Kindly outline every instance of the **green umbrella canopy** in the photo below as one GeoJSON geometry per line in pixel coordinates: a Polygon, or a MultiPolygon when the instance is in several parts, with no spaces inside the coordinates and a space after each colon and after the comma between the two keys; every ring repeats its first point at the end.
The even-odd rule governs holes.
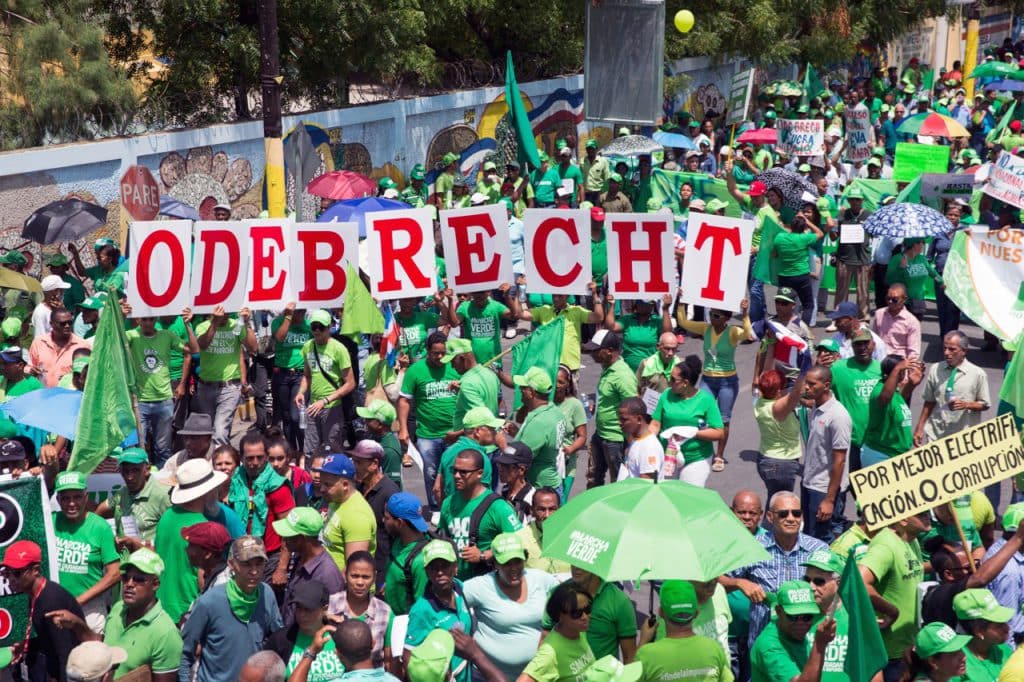
{"type": "Polygon", "coordinates": [[[1016,64],[1010,64],[999,61],[989,61],[978,65],[969,75],[970,78],[983,78],[994,77],[1001,78],[1010,77],[1017,73],[1019,69],[1016,64]]]}
{"type": "Polygon", "coordinates": [[[791,80],[777,80],[769,83],[762,88],[760,92],[773,97],[794,97],[803,95],[804,91],[803,86],[798,82],[791,80]]]}
{"type": "Polygon", "coordinates": [[[658,483],[645,479],[629,479],[589,490],[572,499],[544,523],[543,549],[544,557],[563,560],[610,581],[681,579],[707,581],[735,569],[768,559],[768,554],[736,517],[717,492],[674,480],[658,483]]]}

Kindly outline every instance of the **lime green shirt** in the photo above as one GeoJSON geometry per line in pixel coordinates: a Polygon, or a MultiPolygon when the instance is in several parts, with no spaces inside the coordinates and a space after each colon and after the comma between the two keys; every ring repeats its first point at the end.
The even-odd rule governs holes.
{"type": "MultiPolygon", "coordinates": [[[[844,671],[849,642],[849,615],[845,608],[841,605],[833,612],[836,623],[836,636],[826,649],[823,664],[821,682],[850,682],[850,677],[844,671]]],[[[806,637],[805,642],[809,652],[813,645],[816,628],[824,617],[824,615],[816,619],[806,637]]]]}
{"type": "MultiPolygon", "coordinates": [[[[242,342],[246,332],[243,323],[237,319],[229,319],[226,324],[219,327],[215,332],[211,344],[205,349],[200,349],[200,358],[199,379],[208,382],[223,382],[241,379],[240,353],[242,342]]],[[[197,339],[202,339],[212,323],[208,320],[199,324],[195,331],[197,339]]]]}
{"type": "Polygon", "coordinates": [[[492,413],[496,414],[498,410],[498,403],[501,389],[500,382],[495,372],[483,365],[478,364],[466,372],[459,380],[459,388],[456,398],[455,409],[451,428],[456,431],[463,428],[463,420],[466,412],[475,407],[482,406],[487,407],[492,413]]]}
{"type": "Polygon", "coordinates": [[[158,522],[154,543],[154,550],[164,559],[165,567],[157,592],[158,599],[173,622],[177,623],[188,610],[192,603],[198,595],[198,571],[189,563],[186,552],[187,543],[181,536],[182,529],[207,520],[202,514],[171,506],[158,522]]]}
{"type": "Polygon", "coordinates": [[[587,633],[581,633],[576,640],[569,639],[556,631],[552,631],[544,640],[534,657],[522,672],[538,682],[581,682],[584,678],[584,670],[595,661],[595,657],[588,644],[587,633]]]}
{"type": "Polygon", "coordinates": [[[867,365],[860,364],[853,358],[836,361],[832,366],[832,390],[834,395],[847,410],[850,415],[852,423],[851,442],[859,446],[864,442],[864,436],[869,416],[869,402],[874,388],[881,378],[881,366],[877,360],[873,360],[867,365]]]}
{"type": "Polygon", "coordinates": [[[376,550],[376,539],[377,521],[372,509],[360,492],[354,492],[346,501],[339,505],[332,503],[329,507],[329,516],[322,533],[322,543],[337,565],[340,571],[344,572],[346,561],[345,544],[353,542],[369,542],[368,550],[372,556],[376,550]]]}
{"type": "MultiPolygon", "coordinates": [[[[303,368],[303,357],[302,352],[306,343],[312,340],[312,333],[305,318],[301,322],[291,321],[284,340],[275,342],[275,367],[296,370],[303,368]]],[[[271,334],[275,336],[284,321],[284,317],[276,317],[271,324],[271,334]]]]}
{"type": "Polygon", "coordinates": [[[773,249],[778,261],[778,276],[797,276],[809,274],[809,268],[808,249],[818,241],[817,235],[813,232],[795,233],[782,231],[777,234],[773,243],[773,249]]]}
{"type": "Polygon", "coordinates": [[[888,658],[893,659],[901,658],[908,647],[912,646],[916,635],[917,605],[917,587],[923,579],[923,564],[920,545],[916,539],[908,543],[903,541],[890,528],[883,528],[872,539],[865,554],[860,561],[860,565],[869,569],[875,577],[875,587],[881,597],[898,608],[900,614],[890,627],[881,631],[888,658]]]}
{"type": "Polygon", "coordinates": [[[637,371],[641,362],[656,352],[658,340],[662,332],[662,317],[653,315],[645,322],[641,323],[635,315],[629,314],[617,319],[622,328],[622,358],[633,371],[637,371]]]}
{"type": "Polygon", "coordinates": [[[600,284],[608,272],[607,239],[606,231],[602,228],[600,237],[595,239],[591,233],[591,241],[590,245],[591,257],[592,279],[596,282],[600,284]]]}
{"type": "Polygon", "coordinates": [[[872,389],[868,406],[868,421],[863,440],[864,445],[892,457],[913,449],[913,419],[911,411],[903,397],[897,389],[888,405],[882,405],[878,399],[884,387],[880,380],[872,389]]]}
{"type": "Polygon", "coordinates": [[[787,682],[800,675],[808,657],[807,647],[803,640],[797,641],[785,636],[779,631],[776,622],[770,622],[757,638],[751,650],[751,682],[787,682]]]}
{"type": "Polygon", "coordinates": [[[660,682],[664,680],[687,680],[687,682],[732,682],[734,678],[728,657],[718,642],[709,638],[695,635],[683,638],[667,638],[644,645],[637,650],[636,659],[642,663],[641,682],[660,682]]]}
{"type": "Polygon", "coordinates": [[[184,347],[180,340],[174,333],[164,330],[156,330],[154,336],[146,337],[138,328],[126,332],[130,350],[136,371],[138,398],[139,402],[161,402],[172,398],[171,380],[169,367],[172,350],[182,351],[184,347]]]}
{"type": "MultiPolygon", "coordinates": [[[[311,339],[304,344],[301,351],[302,356],[310,373],[310,401],[324,399],[344,384],[346,371],[351,369],[351,360],[347,349],[337,340],[331,339],[323,346],[316,344],[314,353],[314,341],[311,339]]],[[[324,405],[327,407],[334,407],[340,404],[340,398],[324,405]]]]}
{"type": "Polygon", "coordinates": [[[565,437],[567,429],[564,416],[560,408],[552,403],[548,403],[527,414],[516,437],[533,451],[533,459],[526,476],[528,482],[536,488],[547,486],[557,488],[561,485],[562,479],[558,472],[558,454],[565,437]]]}
{"type": "Polygon", "coordinates": [[[440,319],[437,314],[428,312],[417,312],[408,318],[397,314],[395,320],[400,329],[399,338],[399,345],[402,351],[407,354],[413,363],[421,359],[426,355],[425,343],[431,329],[436,329],[440,319]]]}
{"type": "Polygon", "coordinates": [[[416,437],[432,439],[441,438],[451,429],[457,400],[453,383],[460,379],[458,372],[448,363],[435,368],[429,365],[425,359],[412,364],[405,373],[401,389],[401,396],[413,401],[416,419],[416,437]]]}
{"type": "Polygon", "coordinates": [[[107,619],[103,640],[106,645],[120,647],[127,652],[127,659],[117,667],[114,677],[115,680],[142,666],[148,665],[155,674],[177,671],[181,664],[182,650],[182,639],[176,626],[158,602],[140,618],[126,626],[123,600],[113,605],[107,619]]]}
{"type": "Polygon", "coordinates": [[[624,436],[618,421],[618,408],[622,401],[628,398],[637,396],[637,377],[621,357],[601,372],[597,387],[597,407],[595,419],[596,433],[600,438],[610,441],[623,442],[624,436]]]}
{"type": "Polygon", "coordinates": [[[966,659],[966,675],[962,678],[971,682],[977,681],[982,682],[994,682],[1000,678],[1000,673],[1014,651],[1005,643],[996,644],[990,651],[988,659],[979,659],[967,646],[963,649],[966,659]]]}
{"type": "Polygon", "coordinates": [[[457,309],[457,314],[462,320],[462,337],[471,341],[473,352],[477,362],[482,363],[488,362],[501,353],[501,320],[510,313],[508,307],[489,297],[486,303],[481,309],[471,300],[463,302],[457,309]]]}
{"type": "Polygon", "coordinates": [[[858,563],[866,552],[871,539],[866,532],[861,526],[855,524],[842,534],[830,545],[830,549],[844,559],[848,557],[850,550],[854,550],[855,554],[855,558],[858,563]]]}

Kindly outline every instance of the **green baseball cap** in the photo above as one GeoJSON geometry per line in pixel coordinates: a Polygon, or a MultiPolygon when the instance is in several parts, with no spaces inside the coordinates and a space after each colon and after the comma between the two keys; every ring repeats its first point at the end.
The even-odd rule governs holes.
{"type": "Polygon", "coordinates": [[[368,405],[364,407],[357,407],[356,412],[358,416],[364,419],[375,419],[386,425],[391,425],[397,416],[395,408],[388,401],[381,399],[376,399],[368,405]]]}
{"type": "Polygon", "coordinates": [[[848,199],[864,199],[864,195],[860,188],[854,187],[847,192],[846,197],[848,199]]]}
{"type": "Polygon", "coordinates": [[[87,486],[87,477],[79,471],[63,471],[56,477],[55,492],[60,492],[66,490],[86,490],[87,486]]]}
{"type": "Polygon", "coordinates": [[[45,264],[48,266],[53,266],[57,267],[66,265],[70,262],[67,256],[61,253],[56,253],[51,255],[46,259],[45,264]]]}
{"type": "Polygon", "coordinates": [[[478,406],[467,411],[463,419],[463,428],[468,429],[477,428],[482,426],[486,426],[497,429],[504,426],[504,420],[498,418],[485,406],[478,406]]]}
{"type": "Polygon", "coordinates": [[[15,250],[11,250],[0,256],[0,263],[20,265],[27,265],[27,258],[19,251],[15,250]]]}
{"type": "Polygon", "coordinates": [[[331,315],[327,310],[322,309],[318,309],[308,314],[308,320],[310,324],[317,323],[329,328],[333,324],[333,319],[331,315]]]}
{"type": "Polygon", "coordinates": [[[467,353],[472,352],[472,345],[469,339],[457,338],[449,338],[446,343],[446,353],[441,359],[441,363],[449,363],[453,360],[455,356],[467,353]]]}
{"type": "Polygon", "coordinates": [[[1002,525],[1004,530],[1009,531],[1016,531],[1024,519],[1024,503],[1010,504],[1005,510],[1002,519],[1002,525]]]}
{"type": "Polygon", "coordinates": [[[442,158],[442,164],[446,167],[457,161],[459,157],[455,154],[450,152],[445,154],[442,158]]]}
{"type": "Polygon", "coordinates": [[[940,653],[950,653],[962,650],[972,638],[967,635],[959,635],[947,624],[940,622],[933,622],[925,625],[918,633],[915,642],[915,648],[917,655],[924,660],[940,653]]]}
{"type": "Polygon", "coordinates": [[[94,249],[98,249],[107,246],[114,246],[116,245],[113,239],[109,238],[98,238],[94,243],[94,249]]]}
{"type": "Polygon", "coordinates": [[[545,151],[539,149],[538,153],[538,157],[541,162],[545,162],[549,161],[549,158],[545,151]]]}
{"type": "Polygon", "coordinates": [[[272,526],[276,533],[283,538],[300,536],[317,537],[323,526],[323,518],[319,511],[311,507],[294,507],[286,517],[273,522],[272,526]]]}
{"type": "Polygon", "coordinates": [[[764,113],[764,118],[767,120],[774,120],[778,117],[776,112],[772,110],[769,110],[764,113]]]}
{"type": "Polygon", "coordinates": [[[418,682],[446,682],[449,678],[448,674],[455,647],[453,637],[447,630],[435,629],[429,633],[420,645],[411,650],[407,670],[409,678],[418,682]]]}
{"type": "Polygon", "coordinates": [[[483,164],[482,171],[493,171],[497,170],[496,164],[492,161],[488,161],[483,164]]]}
{"type": "Polygon", "coordinates": [[[814,347],[815,350],[823,349],[830,352],[836,353],[840,352],[840,347],[837,341],[832,338],[826,338],[817,342],[814,347]]]}
{"type": "Polygon", "coordinates": [[[526,374],[513,376],[513,384],[517,386],[523,386],[528,387],[540,393],[548,394],[552,388],[552,382],[550,377],[546,371],[539,367],[535,366],[527,370],[526,374]]]}
{"type": "Polygon", "coordinates": [[[149,463],[149,458],[147,453],[144,449],[137,447],[130,447],[124,449],[117,458],[118,464],[145,464],[149,463]]]}
{"type": "Polygon", "coordinates": [[[457,563],[457,558],[455,548],[453,544],[447,540],[435,539],[427,543],[421,552],[423,560],[423,565],[426,567],[435,560],[443,560],[452,563],[457,563]]]}
{"type": "Polygon", "coordinates": [[[412,169],[410,173],[410,180],[423,180],[425,177],[425,167],[421,164],[416,164],[412,169]]]}
{"type": "Polygon", "coordinates": [[[845,560],[827,548],[814,551],[801,565],[817,568],[824,571],[835,573],[842,573],[845,567],[845,560]]]}
{"type": "Polygon", "coordinates": [[[672,579],[664,582],[659,592],[659,599],[662,611],[667,619],[677,623],[684,623],[689,622],[697,615],[699,607],[694,586],[689,581],[672,579]]]}
{"type": "Polygon", "coordinates": [[[494,538],[491,545],[491,550],[495,561],[500,564],[504,564],[512,560],[517,559],[526,561],[526,550],[519,533],[501,533],[494,538]]]}
{"type": "Polygon", "coordinates": [[[809,583],[799,580],[783,582],[775,594],[776,602],[787,615],[815,615],[820,613],[819,607],[815,601],[813,591],[809,583]]]}
{"type": "Polygon", "coordinates": [[[121,563],[121,572],[124,573],[128,567],[134,567],[140,571],[149,575],[160,576],[165,567],[164,562],[160,556],[151,549],[143,547],[132,553],[127,560],[121,563]]]}
{"type": "Polygon", "coordinates": [[[15,317],[6,317],[0,325],[0,331],[2,331],[4,337],[19,337],[21,334],[23,324],[21,320],[15,317]]]}
{"type": "Polygon", "coordinates": [[[91,356],[83,356],[75,359],[72,363],[72,373],[80,373],[86,368],[90,365],[91,356]]]}
{"type": "Polygon", "coordinates": [[[78,306],[85,309],[96,310],[103,309],[105,296],[101,293],[87,298],[80,302],[78,306]]]}
{"type": "Polygon", "coordinates": [[[585,144],[585,148],[594,148],[594,149],[598,148],[598,141],[595,139],[589,139],[585,144]]]}
{"type": "Polygon", "coordinates": [[[713,214],[720,210],[727,209],[729,204],[721,199],[713,198],[706,202],[705,212],[709,214],[713,214]]]}
{"type": "Polygon", "coordinates": [[[395,188],[397,184],[390,177],[386,176],[380,178],[378,182],[378,188],[383,190],[395,188]]]}
{"type": "Polygon", "coordinates": [[[638,661],[625,665],[613,655],[608,655],[592,663],[584,672],[583,678],[584,682],[635,682],[641,678],[643,672],[642,663],[638,661]]]}
{"type": "Polygon", "coordinates": [[[609,175],[609,181],[612,181],[621,184],[623,181],[621,174],[614,172],[609,175]]]}
{"type": "Polygon", "coordinates": [[[982,620],[995,623],[1007,623],[1014,615],[1014,610],[1001,605],[990,590],[981,588],[966,589],[955,596],[952,603],[953,609],[958,619],[962,620],[982,620]]]}

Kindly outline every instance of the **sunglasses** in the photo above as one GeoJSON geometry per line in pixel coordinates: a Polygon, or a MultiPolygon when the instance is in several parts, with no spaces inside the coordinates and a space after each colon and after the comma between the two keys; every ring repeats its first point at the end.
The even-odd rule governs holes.
{"type": "Polygon", "coordinates": [[[815,617],[813,614],[803,614],[795,615],[785,614],[788,619],[798,622],[809,623],[813,621],[815,617]]]}
{"type": "Polygon", "coordinates": [[[803,577],[803,581],[810,583],[818,587],[823,587],[829,582],[827,579],[820,577],[812,578],[806,575],[803,577]]]}
{"type": "Polygon", "coordinates": [[[726,316],[719,313],[710,313],[710,318],[715,319],[721,319],[725,317],[726,316]]]}
{"type": "Polygon", "coordinates": [[[144,584],[149,582],[150,576],[139,574],[126,573],[122,575],[123,582],[128,583],[144,584]]]}
{"type": "Polygon", "coordinates": [[[587,605],[587,606],[579,608],[572,609],[565,612],[569,616],[574,619],[578,619],[585,615],[590,615],[592,611],[592,605],[587,605]]]}
{"type": "Polygon", "coordinates": [[[785,519],[791,516],[794,518],[798,519],[802,517],[802,510],[798,509],[784,509],[772,512],[780,519],[785,519]]]}
{"type": "Polygon", "coordinates": [[[902,301],[902,297],[888,297],[887,296],[886,301],[890,303],[897,303],[902,301]]]}
{"type": "Polygon", "coordinates": [[[65,327],[71,327],[73,323],[70,319],[66,321],[57,321],[53,323],[54,326],[65,327]]]}
{"type": "Polygon", "coordinates": [[[458,476],[462,475],[464,476],[468,476],[482,469],[478,468],[470,469],[465,469],[453,468],[453,476],[458,476]]]}
{"type": "Polygon", "coordinates": [[[310,329],[313,331],[322,331],[326,329],[326,325],[325,327],[324,325],[317,323],[310,325],[310,329]]]}

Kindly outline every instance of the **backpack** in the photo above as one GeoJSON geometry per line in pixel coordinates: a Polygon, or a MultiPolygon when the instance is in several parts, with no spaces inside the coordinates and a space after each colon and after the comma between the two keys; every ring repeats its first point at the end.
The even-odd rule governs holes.
{"type": "Polygon", "coordinates": [[[403,562],[400,567],[403,573],[403,577],[406,591],[407,602],[410,607],[415,602],[416,598],[414,592],[414,579],[412,567],[415,559],[429,542],[438,539],[446,540],[432,531],[428,531],[425,536],[415,543],[403,562]]]}

